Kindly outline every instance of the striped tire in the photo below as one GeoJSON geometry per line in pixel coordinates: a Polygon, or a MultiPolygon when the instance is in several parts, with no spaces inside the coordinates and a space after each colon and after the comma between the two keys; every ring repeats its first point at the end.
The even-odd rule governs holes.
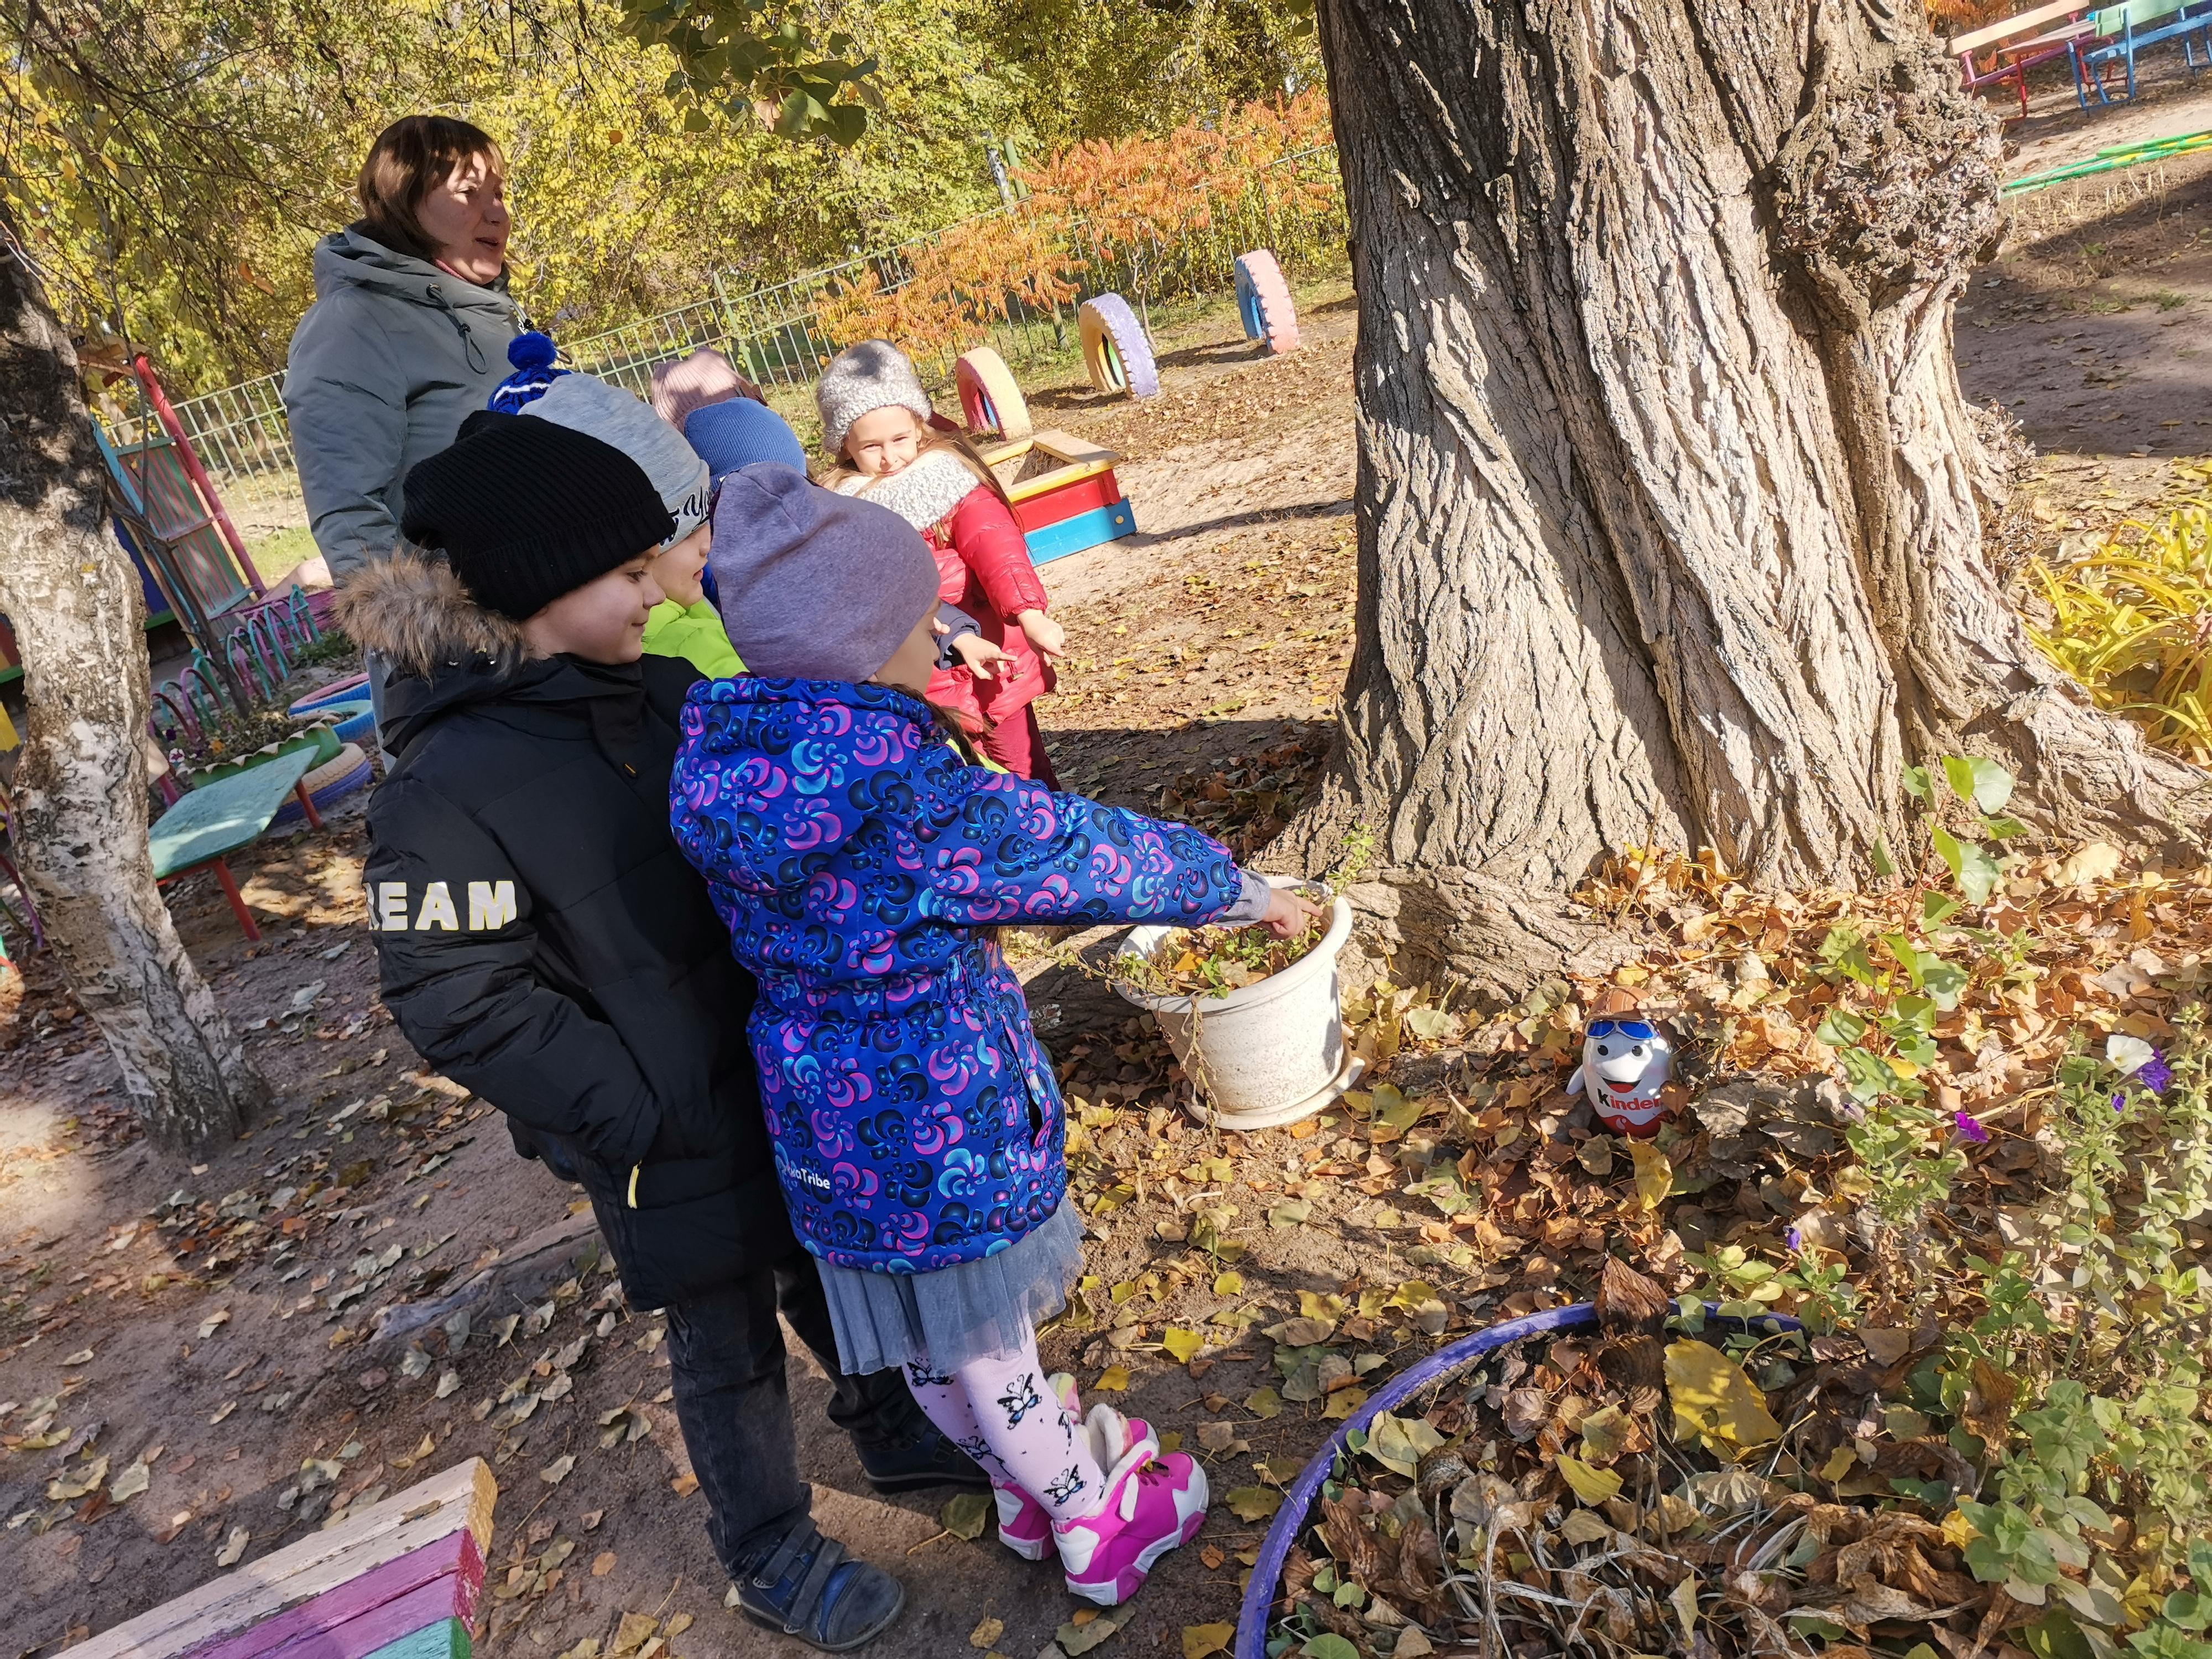
{"type": "MultiPolygon", "coordinates": [[[[307,773],[301,780],[319,813],[335,802],[369,784],[373,775],[372,766],[361,746],[349,742],[335,758],[307,773]]],[[[270,821],[274,827],[299,821],[305,817],[295,794],[289,797],[270,821]]]]}
{"type": "Polygon", "coordinates": [[[1279,265],[1270,251],[1261,249],[1247,252],[1235,260],[1235,285],[1240,314],[1247,339],[1266,342],[1272,355],[1280,355],[1297,349],[1299,339],[1294,306],[1279,265]]]}
{"type": "Polygon", "coordinates": [[[1103,393],[1122,393],[1139,399],[1157,395],[1160,386],[1149,342],[1127,301],[1120,295],[1108,292],[1085,301],[1079,310],[1079,326],[1085,362],[1093,388],[1103,393]]]}
{"type": "Polygon", "coordinates": [[[959,356],[955,362],[955,382],[965,425],[971,434],[994,431],[1007,441],[1028,437],[1034,429],[1023,393],[999,353],[988,347],[978,347],[959,356]]]}

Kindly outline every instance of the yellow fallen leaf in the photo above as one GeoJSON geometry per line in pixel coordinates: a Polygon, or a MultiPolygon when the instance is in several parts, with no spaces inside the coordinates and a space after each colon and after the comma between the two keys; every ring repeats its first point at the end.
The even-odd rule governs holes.
{"type": "Polygon", "coordinates": [[[1680,1622],[1686,1642],[1692,1638],[1698,1619],[1698,1595],[1699,1582],[1694,1572],[1682,1579],[1668,1598],[1680,1622]]]}
{"type": "MultiPolygon", "coordinates": [[[[1241,1293],[1243,1287],[1243,1281],[1240,1273],[1234,1271],[1226,1271],[1216,1276],[1212,1286],[1214,1294],[1223,1296],[1232,1296],[1241,1293]]],[[[1209,1626],[1200,1626],[1194,1628],[1212,1628],[1209,1626]]]]}
{"type": "Polygon", "coordinates": [[[1854,1449],[1850,1446],[1838,1447],[1822,1467],[1820,1473],[1822,1479],[1832,1483],[1858,1463],[1858,1459],[1854,1449]]]}
{"type": "Polygon", "coordinates": [[[1163,1333],[1162,1345],[1178,1363],[1187,1364],[1201,1352],[1205,1346],[1205,1338],[1200,1333],[1182,1328],[1170,1327],[1163,1333]]]}
{"type": "Polygon", "coordinates": [[[1656,1211],[1667,1197],[1671,1188],[1674,1172],[1669,1160],[1655,1146],[1645,1141],[1631,1139],[1628,1146],[1635,1167],[1635,1185],[1639,1198],[1647,1210],[1656,1211]]]}
{"type": "Polygon", "coordinates": [[[1578,1508],[1570,1512],[1561,1527],[1561,1532],[1569,1543],[1579,1546],[1598,1542],[1609,1537],[1613,1528],[1589,1510],[1578,1508]]]}
{"type": "Polygon", "coordinates": [[[1732,1457],[1778,1438],[1782,1430],[1767,1408],[1763,1393],[1737,1364],[1713,1346],[1692,1340],[1669,1343],[1665,1354],[1665,1376],[1675,1416],[1676,1433],[1682,1437],[1702,1437],[1715,1452],[1732,1457]]]}
{"type": "Polygon", "coordinates": [[[1227,1651],[1235,1636],[1235,1625],[1226,1622],[1184,1626],[1182,1634],[1183,1659],[1209,1659],[1209,1656],[1227,1651]]]}
{"type": "Polygon", "coordinates": [[[1127,1391],[1130,1382],[1130,1374],[1126,1366],[1117,1364],[1109,1367],[1092,1385],[1093,1393],[1127,1391]]]}
{"type": "Polygon", "coordinates": [[[1978,1531],[1969,1519],[1957,1510],[1953,1510],[1942,1521],[1941,1529],[1945,1539],[1953,1547],[1963,1550],[1978,1536],[1978,1531]]]}
{"type": "Polygon", "coordinates": [[[992,1648],[1005,1628],[1004,1620],[991,1615],[981,1620],[968,1638],[970,1647],[979,1650],[988,1650],[992,1648]]]}
{"type": "Polygon", "coordinates": [[[693,1615],[688,1613],[678,1613],[667,1620],[662,1633],[665,1638],[672,1638],[689,1629],[695,1621],[693,1615]]]}
{"type": "Polygon", "coordinates": [[[687,1472],[672,1479],[670,1483],[671,1489],[678,1497],[686,1497],[697,1490],[699,1483],[696,1474],[687,1472]]]}
{"type": "Polygon", "coordinates": [[[576,1460],[573,1455],[565,1455],[545,1466],[540,1472],[540,1480],[550,1485],[556,1485],[562,1482],[574,1468],[576,1460]]]}
{"type": "Polygon", "coordinates": [[[658,1620],[653,1615],[625,1611],[622,1616],[607,1653],[616,1658],[638,1650],[658,1628],[658,1620]]]}
{"type": "Polygon", "coordinates": [[[617,1565],[617,1557],[614,1551],[601,1552],[592,1559],[590,1568],[591,1577],[604,1577],[617,1565]]]}
{"type": "Polygon", "coordinates": [[[1618,1496],[1622,1486],[1621,1476],[1610,1470],[1596,1468],[1572,1456],[1562,1454],[1556,1457],[1555,1463],[1562,1475],[1583,1503],[1595,1505],[1618,1496]]]}

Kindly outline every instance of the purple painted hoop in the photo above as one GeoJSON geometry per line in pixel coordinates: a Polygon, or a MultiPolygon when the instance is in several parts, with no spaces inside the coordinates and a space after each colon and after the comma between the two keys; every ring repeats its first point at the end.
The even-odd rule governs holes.
{"type": "MultiPolygon", "coordinates": [[[[1595,1323],[1595,1304],[1577,1304],[1512,1320],[1474,1334],[1434,1353],[1387,1384],[1340,1425],[1297,1478],[1266,1537],[1251,1574],[1239,1614],[1233,1659],[1265,1659],[1268,1617],[1289,1551],[1305,1523],[1314,1500],[1351,1433],[1364,1430],[1372,1419],[1424,1389],[1469,1368],[1490,1352],[1529,1336],[1595,1323]]],[[[1802,1322],[1784,1315],[1760,1316],[1776,1332],[1802,1329],[1802,1322]]],[[[1717,1318],[1716,1304],[1706,1304],[1708,1318],[1717,1318]]],[[[1750,1322],[1731,1317],[1726,1322],[1738,1327],[1750,1322]]]]}

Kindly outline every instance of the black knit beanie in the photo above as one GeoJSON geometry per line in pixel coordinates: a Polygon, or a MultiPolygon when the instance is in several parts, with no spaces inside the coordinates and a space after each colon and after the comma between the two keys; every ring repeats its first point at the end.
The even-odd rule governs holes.
{"type": "Polygon", "coordinates": [[[524,621],[554,600],[655,547],[674,532],[674,521],[646,471],[627,454],[598,438],[548,420],[479,410],[465,420],[453,445],[416,465],[405,477],[401,532],[410,541],[445,554],[458,576],[485,608],[524,621]]]}

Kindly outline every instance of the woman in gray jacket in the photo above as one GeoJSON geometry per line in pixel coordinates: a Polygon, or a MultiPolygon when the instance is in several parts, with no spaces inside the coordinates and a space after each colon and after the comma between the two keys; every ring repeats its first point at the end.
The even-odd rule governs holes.
{"type": "Polygon", "coordinates": [[[336,583],[393,550],[402,513],[401,482],[413,465],[453,444],[465,416],[480,408],[509,369],[506,349],[521,324],[506,290],[505,252],[512,223],[504,202],[504,163],[498,145],[482,130],[458,118],[416,114],[392,124],[378,137],[359,173],[362,219],[321,240],[313,256],[318,296],[292,337],[283,394],[312,532],[336,583]]]}

